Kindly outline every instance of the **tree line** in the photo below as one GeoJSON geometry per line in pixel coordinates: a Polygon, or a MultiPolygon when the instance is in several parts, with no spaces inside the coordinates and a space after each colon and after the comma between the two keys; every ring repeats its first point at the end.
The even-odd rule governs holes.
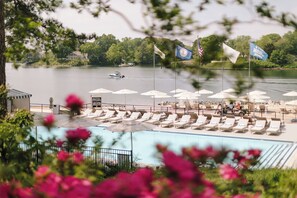
{"type": "MultiPolygon", "coordinates": [[[[234,39],[227,40],[224,36],[212,35],[201,38],[201,45],[204,51],[203,57],[199,57],[197,53],[197,39],[193,42],[192,46],[186,46],[182,41],[163,38],[129,38],[117,39],[113,34],[105,34],[95,37],[94,41],[88,41],[82,42],[82,40],[77,38],[73,40],[67,39],[60,41],[54,46],[53,50],[44,53],[35,50],[28,53],[22,61],[28,63],[40,62],[44,64],[53,65],[65,64],[78,66],[82,65],[103,66],[108,66],[117,65],[124,63],[132,62],[139,65],[152,65],[154,56],[153,47],[154,43],[162,52],[166,53],[166,59],[162,60],[156,55],[156,64],[170,64],[175,56],[174,51],[176,45],[181,45],[193,51],[193,59],[201,59],[200,61],[204,66],[214,60],[226,60],[221,46],[223,42],[240,52],[240,57],[237,64],[246,64],[249,56],[249,43],[251,40],[251,36],[239,36],[234,39]],[[68,56],[76,50],[86,55],[86,60],[81,60],[81,57],[69,60],[68,56]]],[[[278,34],[268,34],[253,42],[264,50],[269,56],[268,60],[261,63],[265,67],[296,67],[297,53],[297,31],[289,32],[281,36],[278,34]]]]}

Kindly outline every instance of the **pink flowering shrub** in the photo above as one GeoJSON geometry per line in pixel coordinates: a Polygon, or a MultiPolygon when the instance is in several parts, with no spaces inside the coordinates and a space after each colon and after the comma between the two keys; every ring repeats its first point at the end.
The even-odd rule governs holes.
{"type": "Polygon", "coordinates": [[[47,115],[43,120],[43,124],[42,122],[43,126],[44,126],[49,130],[54,126],[55,118],[53,114],[51,114],[47,115]]]}
{"type": "MultiPolygon", "coordinates": [[[[35,183],[31,188],[23,187],[19,182],[1,183],[0,190],[2,197],[18,197],[22,198],[51,197],[107,197],[111,198],[124,197],[146,197],[150,198],[165,197],[169,197],[178,198],[183,197],[190,198],[195,197],[208,198],[225,197],[218,191],[219,185],[207,179],[203,173],[199,170],[199,166],[196,161],[203,161],[207,158],[221,163],[217,169],[218,176],[227,183],[235,181],[230,187],[231,189],[227,188],[231,194],[227,196],[236,198],[259,197],[259,193],[240,193],[240,190],[233,190],[244,187],[247,183],[244,175],[252,163],[259,157],[260,150],[250,150],[242,153],[209,147],[203,149],[199,149],[195,147],[187,148],[183,148],[182,154],[177,154],[169,150],[165,146],[158,145],[157,147],[161,154],[164,166],[164,172],[160,175],[156,175],[154,170],[150,168],[140,168],[133,173],[121,172],[112,178],[106,179],[99,183],[93,183],[88,179],[76,177],[72,175],[54,172],[49,166],[40,166],[35,173],[35,183]],[[234,165],[226,164],[222,163],[225,160],[223,156],[227,157],[232,152],[234,165]],[[238,166],[240,162],[244,166],[238,166]]],[[[58,163],[63,164],[71,163],[73,165],[83,163],[83,155],[78,152],[69,153],[65,151],[60,151],[57,155],[58,163]]]]}
{"type": "Polygon", "coordinates": [[[74,94],[69,94],[71,95],[68,95],[65,101],[66,101],[66,107],[70,109],[70,113],[71,117],[75,115],[79,115],[80,113],[81,108],[83,107],[83,103],[84,103],[79,97],[74,94]]]}
{"type": "MultiPolygon", "coordinates": [[[[86,146],[86,142],[91,136],[91,132],[84,128],[66,130],[65,140],[56,140],[57,152],[51,157],[55,158],[45,165],[40,165],[34,173],[34,183],[30,186],[23,186],[21,182],[13,180],[9,182],[5,181],[0,184],[0,195],[4,198],[58,198],[62,197],[77,198],[101,197],[112,198],[125,197],[136,198],[140,197],[149,198],[167,197],[176,198],[217,198],[228,197],[237,198],[260,197],[260,191],[242,189],[249,189],[251,185],[246,177],[246,173],[251,171],[250,167],[256,164],[261,154],[261,150],[253,149],[241,152],[223,149],[215,149],[212,145],[202,149],[195,147],[183,148],[181,154],[175,153],[162,145],[157,145],[157,149],[160,153],[163,165],[157,172],[151,168],[140,168],[131,173],[125,172],[120,172],[114,177],[103,180],[96,178],[102,176],[99,168],[88,164],[88,159],[84,157],[82,150],[86,146]],[[224,183],[219,183],[206,176],[202,170],[206,168],[215,171],[215,175],[224,183]]],[[[73,110],[81,109],[82,104],[81,100],[73,94],[66,98],[67,106],[73,110]]],[[[54,115],[50,115],[43,119],[43,124],[49,129],[54,126],[54,115]]]]}

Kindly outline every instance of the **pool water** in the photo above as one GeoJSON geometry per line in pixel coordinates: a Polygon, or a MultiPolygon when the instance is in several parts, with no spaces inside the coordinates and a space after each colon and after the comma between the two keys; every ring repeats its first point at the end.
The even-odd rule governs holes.
{"type": "MultiPolygon", "coordinates": [[[[133,153],[134,161],[143,164],[158,165],[162,163],[158,158],[155,146],[157,144],[168,145],[170,149],[176,152],[180,152],[182,147],[196,146],[200,148],[204,148],[207,146],[211,145],[217,148],[224,147],[231,149],[244,150],[253,148],[256,149],[260,149],[264,152],[274,145],[285,144],[288,142],[283,142],[263,140],[259,140],[244,138],[225,137],[219,136],[206,135],[183,133],[176,133],[161,131],[143,131],[141,132],[135,132],[132,134],[133,144],[133,153]]],[[[103,147],[105,148],[126,149],[130,150],[131,144],[130,133],[120,134],[122,133],[108,131],[105,127],[89,127],[90,131],[92,131],[92,138],[99,135],[103,138],[104,142],[103,147]],[[115,145],[111,146],[114,139],[119,139],[115,145]]],[[[43,127],[38,127],[37,130],[38,137],[44,139],[50,138],[51,136],[55,135],[59,138],[64,138],[64,132],[68,129],[62,128],[56,128],[49,132],[43,127]]],[[[91,139],[87,143],[88,146],[93,146],[91,139]]]]}

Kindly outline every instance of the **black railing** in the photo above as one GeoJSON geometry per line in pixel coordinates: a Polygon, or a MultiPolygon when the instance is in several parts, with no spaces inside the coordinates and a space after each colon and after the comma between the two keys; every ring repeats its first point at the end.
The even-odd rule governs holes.
{"type": "MultiPolygon", "coordinates": [[[[121,169],[132,168],[133,164],[132,151],[130,150],[118,149],[104,148],[100,148],[92,147],[88,146],[83,149],[82,152],[85,158],[90,160],[96,164],[97,165],[109,166],[118,167],[118,169],[121,169]]],[[[31,147],[27,145],[21,144],[20,147],[25,150],[32,150],[32,157],[36,159],[34,161],[38,164],[40,164],[42,160],[41,152],[35,147],[34,149],[31,147]]],[[[57,147],[52,147],[45,151],[46,154],[51,154],[55,152],[61,150],[61,148],[57,147]]]]}

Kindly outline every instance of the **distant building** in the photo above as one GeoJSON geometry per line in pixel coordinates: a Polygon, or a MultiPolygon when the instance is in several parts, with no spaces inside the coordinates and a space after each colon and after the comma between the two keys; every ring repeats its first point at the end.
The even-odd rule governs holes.
{"type": "Polygon", "coordinates": [[[9,89],[7,95],[7,108],[9,113],[13,112],[19,109],[24,109],[30,111],[30,97],[32,97],[32,95],[18,90],[13,89],[9,89]]]}
{"type": "Polygon", "coordinates": [[[68,60],[79,59],[84,60],[88,60],[87,54],[84,54],[79,51],[74,51],[68,55],[67,58],[68,60]]]}

